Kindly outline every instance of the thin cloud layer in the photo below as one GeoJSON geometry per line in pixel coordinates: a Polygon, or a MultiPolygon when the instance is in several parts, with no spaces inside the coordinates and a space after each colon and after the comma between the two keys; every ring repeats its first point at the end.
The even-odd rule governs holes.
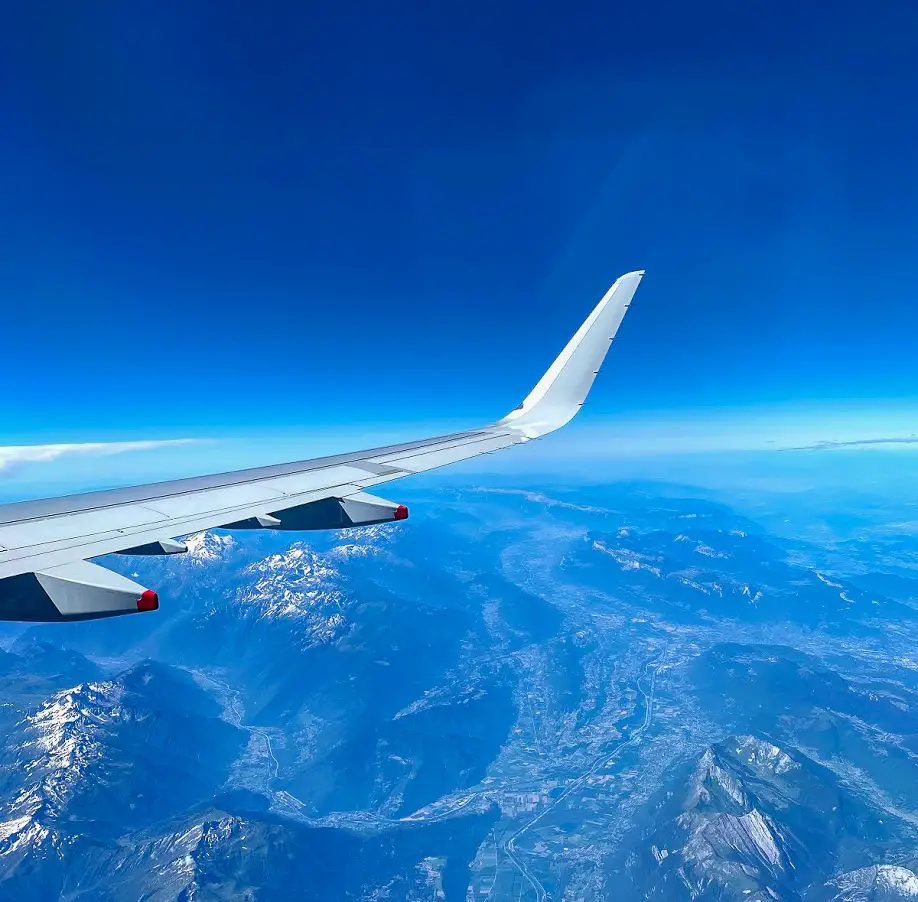
{"type": "Polygon", "coordinates": [[[162,448],[194,444],[196,439],[175,439],[171,440],[158,440],[119,442],[71,443],[57,444],[8,446],[0,446],[0,474],[23,464],[50,462],[65,456],[79,455],[88,456],[109,456],[131,452],[153,450],[162,448]]]}
{"type": "Polygon", "coordinates": [[[843,449],[858,447],[865,447],[878,446],[882,449],[891,446],[918,445],[918,436],[911,435],[906,437],[869,438],[845,441],[823,441],[787,449],[788,450],[820,450],[843,449]]]}

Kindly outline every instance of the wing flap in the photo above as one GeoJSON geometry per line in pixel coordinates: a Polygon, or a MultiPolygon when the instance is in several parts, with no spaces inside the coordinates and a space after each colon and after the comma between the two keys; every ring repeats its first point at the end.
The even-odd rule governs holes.
{"type": "Polygon", "coordinates": [[[80,534],[54,542],[15,549],[0,554],[0,579],[13,575],[61,565],[73,561],[83,560],[166,539],[173,539],[260,515],[330,497],[358,492],[363,486],[348,484],[331,489],[285,497],[280,505],[276,497],[272,502],[260,502],[239,507],[208,511],[188,517],[179,517],[162,520],[155,524],[109,533],[89,536],[80,534]]]}
{"type": "Polygon", "coordinates": [[[38,519],[0,527],[0,543],[9,551],[50,544],[77,536],[101,535],[139,528],[168,520],[168,515],[154,511],[140,505],[131,505],[43,519],[38,519]]]}
{"type": "Polygon", "coordinates": [[[161,515],[161,519],[176,520],[204,515],[217,510],[231,510],[244,507],[275,504],[285,496],[283,492],[266,483],[254,483],[213,490],[196,492],[153,500],[143,503],[142,508],[155,511],[161,515]]]}

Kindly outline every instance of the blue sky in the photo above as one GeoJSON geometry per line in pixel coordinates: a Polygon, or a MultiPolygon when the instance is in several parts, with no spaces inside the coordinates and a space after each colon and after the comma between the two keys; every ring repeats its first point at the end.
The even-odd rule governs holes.
{"type": "Polygon", "coordinates": [[[0,36],[0,167],[0,272],[5,338],[0,391],[0,445],[203,438],[201,463],[224,441],[251,438],[264,458],[308,432],[314,442],[367,435],[423,433],[428,423],[475,424],[514,407],[617,274],[640,267],[648,272],[587,410],[612,422],[734,420],[734,433],[755,413],[790,406],[839,423],[877,408],[890,414],[880,433],[914,433],[918,170],[915,164],[918,7],[903,3],[534,3],[249,3],[33,3],[6,10],[0,36]]]}

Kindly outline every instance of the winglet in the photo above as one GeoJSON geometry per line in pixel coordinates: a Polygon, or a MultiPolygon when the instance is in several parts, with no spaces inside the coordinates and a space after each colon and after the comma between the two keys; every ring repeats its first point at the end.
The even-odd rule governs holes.
{"type": "Polygon", "coordinates": [[[511,428],[526,438],[535,438],[560,428],[572,419],[583,404],[645,271],[634,271],[621,276],[611,287],[521,405],[498,422],[498,426],[511,428]]]}

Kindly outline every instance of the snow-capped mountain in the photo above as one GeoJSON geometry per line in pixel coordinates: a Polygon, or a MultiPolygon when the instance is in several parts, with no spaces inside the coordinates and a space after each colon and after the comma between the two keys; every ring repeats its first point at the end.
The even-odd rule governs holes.
{"type": "Polygon", "coordinates": [[[833,773],[794,749],[782,749],[763,737],[745,735],[731,738],[705,750],[687,770],[672,778],[645,814],[646,824],[640,844],[632,848],[626,869],[636,888],[646,899],[790,899],[820,888],[831,874],[861,864],[860,877],[839,877],[839,893],[874,872],[871,864],[889,854],[889,841],[901,825],[844,786],[833,773]]]}
{"type": "Polygon", "coordinates": [[[231,601],[245,617],[252,613],[264,618],[308,621],[307,634],[317,640],[332,640],[346,623],[343,613],[346,598],[340,586],[341,574],[332,564],[330,556],[318,554],[303,543],[295,543],[285,550],[248,566],[244,572],[245,584],[231,601]]]}
{"type": "Polygon", "coordinates": [[[38,856],[60,862],[78,845],[89,840],[100,842],[182,811],[200,799],[209,799],[243,744],[243,734],[219,717],[219,710],[186,673],[148,661],[129,669],[113,679],[93,681],[58,691],[20,721],[8,739],[0,765],[3,798],[0,807],[0,879],[11,878],[24,858],[38,856]]]}

